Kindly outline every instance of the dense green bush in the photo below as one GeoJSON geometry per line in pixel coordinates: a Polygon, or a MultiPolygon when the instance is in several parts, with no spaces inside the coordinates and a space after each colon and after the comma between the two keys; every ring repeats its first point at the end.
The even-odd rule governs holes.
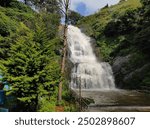
{"type": "Polygon", "coordinates": [[[13,0],[0,0],[0,6],[4,6],[5,7],[9,6],[12,1],[15,1],[13,0]]]}
{"type": "Polygon", "coordinates": [[[142,5],[148,6],[146,5],[150,5],[150,0],[142,0],[140,1],[144,4],[142,5]]]}
{"type": "Polygon", "coordinates": [[[119,15],[117,19],[113,19],[112,21],[107,24],[104,30],[104,34],[107,36],[111,36],[122,35],[129,33],[131,33],[134,29],[135,31],[135,15],[134,10],[130,10],[126,11],[124,15],[120,16],[119,15]]]}
{"type": "Polygon", "coordinates": [[[150,55],[150,38],[149,40],[150,36],[150,27],[148,27],[142,30],[135,36],[134,43],[139,50],[146,54],[150,55]]]}
{"type": "Polygon", "coordinates": [[[10,4],[9,2],[9,7],[15,9],[20,11],[18,12],[29,13],[33,13],[33,9],[32,11],[31,7],[25,5],[24,3],[16,1],[17,0],[11,0],[10,4]]]}
{"type": "Polygon", "coordinates": [[[69,23],[73,25],[76,25],[78,21],[82,19],[83,17],[83,16],[76,12],[71,10],[69,13],[69,23]]]}
{"type": "Polygon", "coordinates": [[[12,31],[13,33],[17,28],[17,23],[5,15],[4,13],[0,12],[0,35],[5,37],[10,35],[12,31]]]}
{"type": "Polygon", "coordinates": [[[8,93],[14,96],[17,100],[17,111],[54,111],[55,106],[57,98],[55,94],[55,90],[58,86],[59,81],[60,77],[60,56],[57,52],[62,46],[60,40],[57,36],[58,32],[58,28],[60,21],[59,15],[55,14],[38,13],[34,12],[31,8],[19,2],[12,1],[8,8],[0,7],[0,70],[2,71],[3,81],[9,82],[13,89],[8,93]],[[51,98],[55,98],[55,102],[53,99],[51,98]]]}

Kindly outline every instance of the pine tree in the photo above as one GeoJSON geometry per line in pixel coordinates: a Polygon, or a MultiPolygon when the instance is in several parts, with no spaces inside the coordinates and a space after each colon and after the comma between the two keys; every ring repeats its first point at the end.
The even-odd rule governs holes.
{"type": "Polygon", "coordinates": [[[38,11],[39,9],[39,12],[45,12],[49,13],[60,14],[59,4],[59,0],[24,0],[24,3],[28,5],[29,5],[29,3],[35,6],[38,11]]]}
{"type": "Polygon", "coordinates": [[[57,61],[57,57],[54,50],[56,45],[59,41],[58,39],[50,40],[48,38],[45,29],[47,29],[42,26],[38,25],[36,27],[36,31],[34,32],[30,32],[27,28],[23,28],[19,31],[23,31],[25,33],[16,39],[16,41],[11,45],[10,52],[9,52],[11,56],[4,60],[0,60],[0,68],[3,72],[4,79],[12,85],[12,89],[11,94],[12,94],[17,97],[18,101],[18,106],[20,109],[20,111],[37,111],[39,108],[39,102],[42,98],[43,97],[52,95],[59,81],[59,73],[60,71],[59,66],[57,61]]]}

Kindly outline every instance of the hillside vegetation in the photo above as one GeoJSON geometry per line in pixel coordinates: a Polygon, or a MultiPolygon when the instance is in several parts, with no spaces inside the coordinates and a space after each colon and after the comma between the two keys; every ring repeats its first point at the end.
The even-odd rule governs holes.
{"type": "Polygon", "coordinates": [[[94,38],[96,41],[95,47],[97,55],[106,61],[109,61],[112,65],[116,81],[116,85],[120,88],[135,89],[139,89],[150,90],[150,62],[149,58],[150,54],[150,36],[149,38],[150,32],[150,8],[149,10],[150,5],[150,1],[142,0],[121,0],[118,4],[110,7],[106,6],[98,12],[93,15],[84,18],[78,22],[78,26],[81,27],[86,34],[94,38]]]}
{"type": "MultiPolygon", "coordinates": [[[[58,30],[60,23],[60,14],[56,12],[56,8],[54,11],[46,12],[40,11],[42,12],[38,13],[23,3],[19,2],[15,0],[11,0],[6,5],[1,3],[0,10],[0,70],[3,78],[2,80],[3,84],[7,83],[11,86],[11,90],[7,91],[7,95],[9,98],[6,103],[5,107],[13,111],[56,111],[57,106],[58,86],[60,79],[60,69],[62,42],[58,34],[58,30]],[[10,99],[12,95],[14,99],[10,99]]],[[[69,102],[66,101],[62,102],[63,111],[71,111],[70,107],[67,106],[69,102]]],[[[65,90],[63,90],[63,97],[71,95],[65,90]]],[[[53,8],[53,6],[50,7],[53,8]]]]}

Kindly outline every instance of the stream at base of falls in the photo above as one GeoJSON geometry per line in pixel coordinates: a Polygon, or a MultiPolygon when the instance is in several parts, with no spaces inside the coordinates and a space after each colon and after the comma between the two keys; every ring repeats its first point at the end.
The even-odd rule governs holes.
{"type": "MultiPolygon", "coordinates": [[[[150,94],[146,93],[143,93],[143,91],[129,90],[122,90],[118,89],[116,90],[82,90],[81,92],[81,96],[84,98],[89,98],[93,100],[94,102],[90,104],[89,105],[87,110],[86,111],[94,112],[109,111],[123,111],[121,112],[128,111],[146,111],[150,112],[150,94]]],[[[75,91],[78,95],[79,91],[79,90],[75,90],[75,91]]]]}

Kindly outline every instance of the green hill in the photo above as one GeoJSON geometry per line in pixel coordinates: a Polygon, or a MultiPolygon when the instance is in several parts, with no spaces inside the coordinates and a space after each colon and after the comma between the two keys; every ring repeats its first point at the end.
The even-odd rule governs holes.
{"type": "Polygon", "coordinates": [[[148,9],[150,5],[149,1],[142,0],[142,4],[139,0],[121,0],[118,4],[109,7],[107,6],[102,9],[98,12],[93,15],[88,16],[79,21],[78,24],[86,34],[94,38],[96,43],[94,44],[96,51],[97,55],[105,61],[109,61],[112,65],[114,73],[116,80],[117,87],[126,89],[143,89],[150,90],[150,62],[149,57],[150,53],[149,30],[150,25],[149,24],[150,14],[148,9]]]}

